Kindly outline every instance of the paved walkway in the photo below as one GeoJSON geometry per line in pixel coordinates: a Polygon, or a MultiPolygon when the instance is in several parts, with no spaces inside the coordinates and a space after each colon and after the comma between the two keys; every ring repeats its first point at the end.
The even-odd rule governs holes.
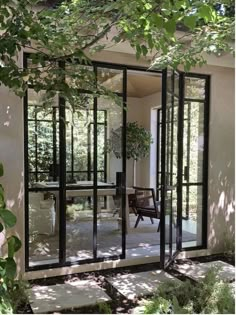
{"type": "MultiPolygon", "coordinates": [[[[63,284],[44,286],[36,286],[29,290],[30,302],[33,312],[38,313],[59,312],[63,310],[76,309],[88,306],[93,306],[99,303],[112,301],[111,299],[95,281],[87,280],[76,280],[76,281],[63,284]]],[[[148,271],[135,273],[129,273],[106,278],[109,284],[117,290],[122,295],[127,299],[131,300],[153,294],[161,283],[168,281],[181,281],[168,273],[161,270],[156,270],[152,271],[148,271]]],[[[229,282],[234,281],[235,277],[235,269],[233,266],[221,261],[216,261],[214,262],[185,264],[176,266],[176,270],[185,275],[197,281],[200,281],[211,267],[214,267],[218,269],[219,279],[229,282]]],[[[235,289],[235,282],[231,284],[233,292],[235,289]]]]}

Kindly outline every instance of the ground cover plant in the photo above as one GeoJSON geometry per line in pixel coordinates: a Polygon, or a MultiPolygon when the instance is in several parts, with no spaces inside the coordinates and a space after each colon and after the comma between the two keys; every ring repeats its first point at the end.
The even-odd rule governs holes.
{"type": "Polygon", "coordinates": [[[160,285],[154,297],[149,300],[145,305],[144,312],[146,314],[235,314],[235,301],[232,290],[229,284],[219,280],[217,276],[217,269],[211,269],[206,275],[203,280],[196,284],[187,280],[183,282],[167,282],[160,285]]]}

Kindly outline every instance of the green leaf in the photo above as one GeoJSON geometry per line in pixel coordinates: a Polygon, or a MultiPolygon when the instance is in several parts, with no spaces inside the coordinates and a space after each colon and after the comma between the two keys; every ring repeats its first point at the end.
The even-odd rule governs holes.
{"type": "Polygon", "coordinates": [[[192,30],[195,28],[197,19],[196,16],[186,16],[184,19],[184,24],[189,28],[192,30]]]}
{"type": "Polygon", "coordinates": [[[6,276],[11,279],[14,279],[16,274],[16,264],[13,258],[9,257],[6,260],[6,276]]]}
{"type": "Polygon", "coordinates": [[[0,176],[1,178],[4,174],[4,170],[3,165],[4,164],[0,163],[0,176]]]}
{"type": "Polygon", "coordinates": [[[4,227],[0,222],[0,233],[3,231],[4,227]]]}
{"type": "Polygon", "coordinates": [[[211,7],[205,4],[203,6],[202,4],[198,11],[200,17],[204,19],[205,22],[209,22],[211,20],[212,16],[212,11],[211,7]]]}
{"type": "Polygon", "coordinates": [[[163,19],[160,15],[156,14],[153,14],[152,16],[152,20],[154,24],[157,28],[162,28],[163,26],[163,19]]]}
{"type": "Polygon", "coordinates": [[[15,225],[17,220],[16,217],[10,210],[6,209],[2,209],[1,211],[0,209],[0,216],[2,219],[5,225],[5,226],[10,228],[14,226],[15,225]]]}
{"type": "Polygon", "coordinates": [[[143,55],[146,56],[148,52],[148,50],[146,46],[144,45],[141,46],[141,47],[143,55]]]}
{"type": "Polygon", "coordinates": [[[169,34],[173,34],[175,32],[176,28],[176,22],[174,20],[171,20],[167,21],[164,25],[164,27],[169,34]]]}
{"type": "Polygon", "coordinates": [[[8,247],[8,257],[13,257],[16,251],[17,252],[21,247],[21,242],[17,237],[13,235],[8,238],[7,237],[8,247]]]}

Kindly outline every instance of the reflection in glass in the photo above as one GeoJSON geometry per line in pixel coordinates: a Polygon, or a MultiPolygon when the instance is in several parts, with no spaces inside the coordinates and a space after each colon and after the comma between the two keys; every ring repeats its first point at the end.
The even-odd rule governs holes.
{"type": "Polygon", "coordinates": [[[29,192],[29,265],[31,266],[48,263],[54,263],[58,262],[59,244],[58,224],[59,220],[59,195],[58,191],[42,191],[38,192],[29,192]]]}
{"type": "Polygon", "coordinates": [[[58,120],[55,118],[58,114],[58,105],[56,97],[48,101],[48,104],[45,104],[45,92],[42,91],[37,93],[31,89],[28,89],[28,148],[29,170],[29,182],[32,188],[34,184],[40,181],[45,181],[50,179],[50,169],[53,163],[56,164],[59,160],[59,152],[58,129],[58,120]]]}
{"type": "Polygon", "coordinates": [[[73,107],[66,103],[66,181],[67,185],[66,196],[66,257],[67,261],[75,261],[93,258],[93,172],[93,129],[94,119],[93,96],[84,94],[82,97],[84,101],[83,106],[73,107]],[[74,187],[73,191],[68,187],[74,187]]]}
{"type": "Polygon", "coordinates": [[[123,120],[123,114],[122,107],[117,104],[113,101],[100,97],[98,100],[98,113],[106,113],[106,120],[107,122],[105,128],[99,124],[97,126],[97,168],[99,171],[102,165],[103,165],[102,154],[105,150],[105,156],[107,168],[106,178],[101,178],[100,174],[98,174],[98,187],[97,191],[98,199],[97,228],[97,239],[98,257],[106,256],[119,255],[121,254],[121,237],[122,233],[121,226],[121,210],[122,200],[120,188],[121,180],[120,175],[122,171],[122,158],[117,158],[115,154],[112,150],[108,150],[107,145],[108,141],[116,141],[118,150],[122,150],[122,143],[121,128],[123,120]],[[118,133],[119,137],[115,140],[113,136],[114,133],[118,133]],[[100,188],[101,184],[105,187],[100,188]]]}
{"type": "Polygon", "coordinates": [[[93,211],[91,203],[93,196],[93,189],[91,184],[91,188],[82,190],[67,190],[66,195],[67,196],[66,201],[66,253],[67,261],[75,261],[89,259],[93,259],[93,211]]]}
{"type": "Polygon", "coordinates": [[[113,92],[122,93],[123,91],[123,70],[119,70],[106,68],[101,68],[99,67],[97,71],[97,77],[98,83],[102,85],[105,88],[113,92]]]}
{"type": "MultiPolygon", "coordinates": [[[[202,224],[202,206],[203,202],[202,198],[203,184],[203,167],[204,145],[204,102],[187,101],[184,105],[184,122],[183,145],[183,219],[182,223],[183,229],[183,247],[202,245],[202,232],[201,228],[202,224]],[[184,238],[184,231],[191,234],[184,238]]],[[[191,94],[194,98],[195,89],[191,94]]],[[[204,87],[203,82],[201,87],[204,87]]]]}
{"type": "Polygon", "coordinates": [[[185,98],[200,99],[204,99],[205,97],[205,79],[201,79],[192,77],[187,77],[186,75],[185,80],[185,98]]]}

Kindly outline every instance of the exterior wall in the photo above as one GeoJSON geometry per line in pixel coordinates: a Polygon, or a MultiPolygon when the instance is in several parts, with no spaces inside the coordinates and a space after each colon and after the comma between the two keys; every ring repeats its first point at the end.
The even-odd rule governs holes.
{"type": "Polygon", "coordinates": [[[23,121],[23,109],[22,100],[9,91],[6,87],[0,85],[0,160],[3,164],[4,168],[4,177],[0,179],[4,187],[7,207],[15,213],[17,217],[17,223],[14,229],[15,234],[21,239],[23,244],[22,248],[17,255],[17,265],[20,270],[24,270],[24,195],[24,143],[23,132],[24,128],[23,121]]]}
{"type": "MultiPolygon", "coordinates": [[[[234,191],[235,187],[234,176],[234,146],[234,69],[212,66],[205,66],[201,69],[195,69],[193,72],[211,74],[210,124],[209,152],[208,211],[208,249],[214,251],[221,251],[225,242],[228,238],[234,238],[234,191]]],[[[0,90],[0,161],[4,163],[5,175],[1,181],[5,188],[7,204],[14,212],[18,217],[17,225],[15,229],[16,233],[24,243],[24,145],[23,130],[24,126],[23,113],[23,101],[7,90],[3,85],[0,90]]],[[[134,109],[138,102],[141,107],[150,108],[145,114],[143,108],[139,113],[142,113],[142,122],[144,127],[150,128],[150,113],[151,107],[158,106],[151,96],[145,100],[138,101],[135,99],[129,99],[129,105],[128,120],[133,121],[138,119],[138,112],[134,109]]],[[[135,57],[127,54],[110,53],[106,52],[96,57],[96,60],[100,60],[123,64],[135,64],[135,57]]],[[[19,269],[24,273],[24,245],[17,256],[19,269]]],[[[147,159],[140,164],[137,176],[138,182],[141,180],[141,172],[149,167],[149,160],[147,159]]],[[[58,269],[57,274],[76,272],[80,272],[80,267],[69,268],[58,269]]],[[[145,61],[140,61],[137,65],[145,65],[145,61]]],[[[51,271],[43,272],[43,275],[50,275],[51,271]]],[[[147,184],[149,184],[149,179],[144,179],[147,184]]],[[[42,272],[37,273],[42,276],[42,272]]]]}
{"type": "Polygon", "coordinates": [[[235,230],[235,171],[235,118],[234,95],[235,80],[234,69],[215,67],[208,67],[203,71],[211,74],[211,88],[210,111],[209,162],[208,193],[208,244],[209,248],[222,249],[224,246],[226,251],[229,239],[234,240],[235,230]]]}

